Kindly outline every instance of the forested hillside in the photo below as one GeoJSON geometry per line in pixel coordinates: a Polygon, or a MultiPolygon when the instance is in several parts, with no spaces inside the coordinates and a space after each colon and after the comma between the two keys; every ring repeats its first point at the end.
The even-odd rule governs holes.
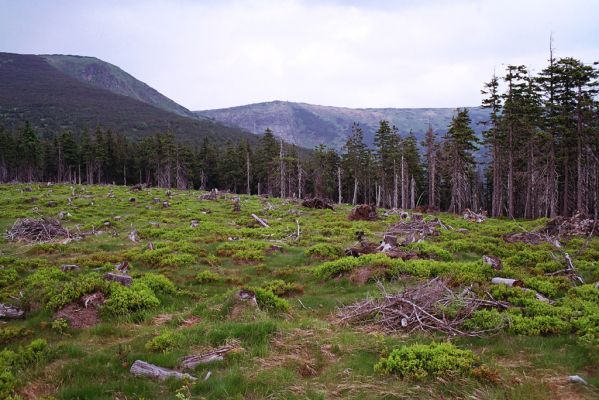
{"type": "Polygon", "coordinates": [[[0,122],[5,128],[13,130],[22,127],[27,121],[41,137],[52,137],[69,130],[78,136],[85,129],[92,130],[99,126],[127,136],[129,138],[138,138],[168,131],[173,132],[179,140],[198,142],[205,136],[223,144],[226,140],[236,140],[246,139],[253,141],[255,137],[237,128],[232,128],[210,121],[181,116],[127,96],[118,94],[75,79],[52,66],[42,56],[0,53],[0,122]]]}

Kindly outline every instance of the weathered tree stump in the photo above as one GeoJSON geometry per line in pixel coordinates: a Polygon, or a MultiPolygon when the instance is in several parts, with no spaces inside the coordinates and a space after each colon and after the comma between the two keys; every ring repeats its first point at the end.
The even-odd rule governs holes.
{"type": "Polygon", "coordinates": [[[24,317],[24,311],[19,308],[1,303],[0,304],[0,318],[13,319],[20,319],[24,317]]]}
{"type": "Polygon", "coordinates": [[[369,221],[376,220],[378,217],[375,205],[362,204],[355,207],[351,212],[348,217],[349,220],[364,220],[369,221]]]}
{"type": "Polygon", "coordinates": [[[139,240],[139,238],[137,230],[133,229],[128,236],[129,240],[131,240],[133,242],[138,242],[139,240]]]}
{"type": "Polygon", "coordinates": [[[133,279],[131,276],[123,274],[109,272],[104,275],[104,279],[107,280],[116,282],[120,283],[125,286],[130,286],[132,283],[133,279]]]}
{"type": "Polygon", "coordinates": [[[130,370],[131,373],[136,376],[143,376],[152,378],[160,380],[165,380],[171,377],[178,379],[185,379],[196,380],[196,378],[186,373],[182,373],[169,369],[157,366],[140,360],[136,360],[131,367],[130,370]]]}
{"type": "Polygon", "coordinates": [[[486,255],[483,255],[482,259],[484,264],[490,265],[494,270],[501,270],[502,268],[502,261],[498,257],[486,255]]]}

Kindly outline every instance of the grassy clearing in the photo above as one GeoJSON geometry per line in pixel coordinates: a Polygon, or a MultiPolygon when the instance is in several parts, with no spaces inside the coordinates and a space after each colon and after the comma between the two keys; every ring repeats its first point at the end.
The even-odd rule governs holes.
{"type": "MultiPolygon", "coordinates": [[[[7,230],[17,218],[70,213],[61,223],[72,231],[93,229],[103,232],[80,241],[29,245],[0,239],[0,301],[10,302],[24,294],[20,304],[27,310],[27,319],[0,324],[0,392],[4,397],[74,399],[209,399],[440,398],[538,399],[551,398],[596,398],[599,393],[599,291],[590,285],[573,289],[569,280],[545,274],[561,269],[548,245],[505,244],[501,235],[543,225],[547,221],[512,221],[491,219],[479,226],[443,213],[440,218],[455,229],[409,247],[426,259],[409,261],[391,260],[383,256],[343,257],[343,249],[354,242],[357,230],[374,242],[398,217],[390,216],[373,222],[347,221],[349,206],[339,206],[335,211],[306,209],[291,201],[241,196],[241,213],[234,213],[231,200],[199,201],[195,191],[169,191],[154,188],[132,193],[128,188],[109,186],[30,185],[33,191],[24,191],[27,185],[4,185],[0,187],[0,230],[7,230]],[[337,306],[380,294],[373,279],[360,286],[350,280],[351,271],[365,267],[377,270],[374,278],[384,280],[387,291],[396,291],[435,276],[447,277],[454,285],[473,285],[474,290],[488,292],[519,307],[502,313],[481,313],[469,323],[482,327],[498,323],[498,318],[510,320],[503,331],[488,338],[454,338],[459,361],[457,366],[434,350],[436,361],[415,365],[398,364],[392,355],[417,353],[416,360],[426,360],[430,343],[443,343],[448,339],[439,335],[420,333],[390,335],[362,327],[338,325],[334,317],[337,306]],[[235,341],[244,349],[213,364],[199,366],[190,373],[201,378],[197,383],[174,381],[159,382],[131,376],[127,369],[137,358],[173,369],[186,354],[203,351],[235,341]],[[78,330],[53,321],[54,312],[85,294],[101,291],[108,298],[101,311],[100,324],[78,330]],[[521,279],[530,287],[557,301],[550,307],[518,291],[488,285],[494,275],[521,279]],[[101,279],[101,275],[123,260],[129,261],[134,283],[129,289],[101,279]],[[239,309],[234,296],[242,288],[254,288],[260,308],[239,309]],[[502,257],[504,269],[497,272],[480,262],[483,253],[502,257]],[[567,383],[567,375],[580,374],[590,383],[586,386],[567,383]],[[271,228],[260,228],[250,216],[252,212],[267,220],[271,228]],[[64,273],[58,268],[64,264],[78,264],[81,270],[64,273]],[[135,243],[126,238],[136,228],[141,240],[135,243]],[[296,221],[301,225],[301,236],[295,241],[296,221]],[[169,209],[153,199],[169,200],[169,209]],[[437,374],[440,365],[453,373],[437,374]],[[191,228],[191,219],[200,223],[191,228]],[[210,370],[210,379],[202,380],[210,370]]],[[[565,246],[587,283],[599,280],[599,240],[571,239],[565,246]]]]}

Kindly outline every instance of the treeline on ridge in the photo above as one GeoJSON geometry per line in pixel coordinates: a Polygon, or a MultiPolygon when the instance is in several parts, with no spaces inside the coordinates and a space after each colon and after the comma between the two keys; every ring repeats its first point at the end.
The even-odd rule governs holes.
{"type": "Polygon", "coordinates": [[[233,192],[288,197],[316,196],[347,203],[373,203],[380,207],[413,208],[420,206],[430,209],[460,212],[467,208],[487,211],[494,216],[536,218],[544,216],[569,215],[577,211],[597,217],[599,210],[599,104],[597,100],[599,72],[596,64],[588,65],[573,58],[555,59],[551,54],[548,66],[535,76],[525,66],[508,65],[502,77],[493,76],[484,86],[482,106],[491,112],[482,138],[477,137],[472,128],[467,109],[458,109],[444,135],[437,137],[430,128],[420,144],[412,134],[403,135],[386,121],[380,121],[373,149],[365,145],[363,132],[358,123],[354,123],[351,134],[341,153],[322,144],[308,154],[280,140],[268,128],[256,146],[246,142],[218,145],[207,139],[195,144],[177,142],[172,132],[161,133],[135,141],[101,128],[75,133],[68,131],[49,137],[40,138],[29,124],[13,131],[0,128],[0,181],[44,181],[94,184],[101,183],[131,184],[140,183],[162,187],[224,189],[233,192]],[[475,159],[475,153],[482,145],[488,150],[488,158],[483,161],[475,159]]]}

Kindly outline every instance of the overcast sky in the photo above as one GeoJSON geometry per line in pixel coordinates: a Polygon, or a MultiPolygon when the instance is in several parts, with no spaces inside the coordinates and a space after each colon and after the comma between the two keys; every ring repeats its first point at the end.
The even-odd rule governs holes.
{"type": "Polygon", "coordinates": [[[272,100],[285,100],[347,107],[450,107],[479,105],[481,84],[509,63],[524,64],[536,70],[542,68],[548,55],[549,36],[552,31],[557,56],[573,56],[588,62],[599,60],[599,0],[491,1],[458,0],[404,1],[319,1],[315,0],[263,1],[165,1],[34,1],[0,0],[0,52],[73,54],[95,56],[118,66],[189,109],[196,110],[225,107],[272,100]]]}

